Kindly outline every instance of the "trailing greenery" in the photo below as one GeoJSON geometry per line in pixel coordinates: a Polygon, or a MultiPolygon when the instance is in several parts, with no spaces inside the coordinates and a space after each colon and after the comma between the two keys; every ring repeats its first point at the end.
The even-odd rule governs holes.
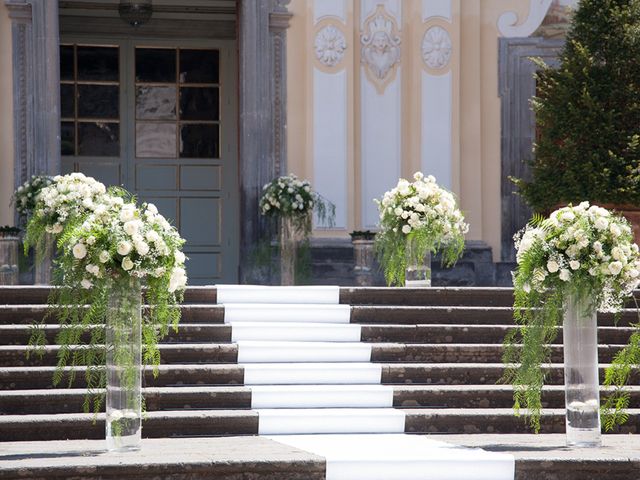
{"type": "MultiPolygon", "coordinates": [[[[529,225],[515,236],[518,266],[514,276],[514,317],[520,328],[512,331],[505,338],[503,359],[505,366],[504,381],[514,385],[514,407],[516,414],[525,407],[531,428],[536,432],[540,430],[541,395],[546,376],[543,364],[550,363],[550,345],[557,336],[569,298],[573,299],[585,309],[584,314],[590,315],[597,311],[619,312],[640,281],[640,256],[632,235],[629,223],[623,218],[612,214],[605,209],[584,202],[576,206],[571,206],[557,210],[547,218],[536,216],[529,225]]],[[[604,424],[608,429],[626,418],[620,409],[626,407],[623,385],[627,382],[630,365],[640,357],[640,345],[633,336],[629,346],[620,353],[607,375],[607,384],[619,386],[619,394],[610,396],[604,410],[609,412],[614,406],[615,414],[606,416],[604,424]]]]}
{"type": "MultiPolygon", "coordinates": [[[[104,185],[81,174],[55,177],[53,184],[43,189],[39,196],[35,211],[27,226],[26,246],[43,243],[42,237],[48,236],[55,238],[58,249],[54,267],[53,284],[58,288],[53,288],[50,296],[48,317],[55,318],[62,327],[55,341],[60,346],[53,380],[56,385],[65,380],[70,387],[74,384],[76,369],[67,367],[85,367],[85,378],[90,394],[85,403],[85,409],[99,411],[102,400],[102,389],[105,385],[105,344],[107,351],[115,347],[107,342],[105,329],[110,297],[131,289],[131,281],[144,286],[144,298],[146,306],[142,320],[143,363],[154,367],[154,375],[161,360],[157,342],[172,328],[177,328],[186,279],[184,264],[186,258],[181,250],[184,241],[153,204],[136,205],[134,198],[122,189],[105,189],[104,185]]],[[[42,328],[35,327],[30,342],[37,353],[45,343],[44,334],[42,328]]]]}
{"type": "Polygon", "coordinates": [[[382,200],[376,200],[380,213],[380,229],[375,238],[375,252],[384,271],[386,280],[389,285],[404,285],[407,265],[423,266],[427,253],[442,251],[442,263],[447,266],[453,265],[464,252],[464,236],[468,230],[468,226],[456,204],[453,194],[438,186],[433,176],[424,177],[421,172],[416,172],[413,183],[401,178],[396,187],[384,194],[382,200]]]}
{"type": "Polygon", "coordinates": [[[560,55],[560,66],[556,70],[538,60],[537,94],[532,100],[538,135],[531,164],[531,179],[514,179],[520,193],[529,205],[539,212],[544,212],[559,204],[576,203],[588,198],[592,203],[607,203],[640,205],[640,84],[640,13],[640,0],[581,0],[575,13],[565,46],[560,55]]]}

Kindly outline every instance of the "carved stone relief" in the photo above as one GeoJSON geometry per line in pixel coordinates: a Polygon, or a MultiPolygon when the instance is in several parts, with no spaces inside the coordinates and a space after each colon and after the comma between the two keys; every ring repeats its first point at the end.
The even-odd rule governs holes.
{"type": "Polygon", "coordinates": [[[434,69],[441,69],[446,67],[450,61],[452,50],[452,45],[450,37],[447,31],[443,28],[439,26],[433,26],[427,30],[423,38],[422,45],[422,56],[427,67],[434,69]]]}
{"type": "Polygon", "coordinates": [[[379,93],[383,92],[387,84],[394,78],[401,56],[401,39],[395,19],[385,10],[384,5],[378,5],[375,12],[365,20],[360,38],[362,50],[361,59],[368,79],[375,84],[379,93]]]}
{"type": "Polygon", "coordinates": [[[319,30],[316,35],[314,44],[316,57],[320,63],[328,67],[333,67],[340,63],[344,55],[347,46],[345,37],[341,30],[330,24],[319,30]]]}

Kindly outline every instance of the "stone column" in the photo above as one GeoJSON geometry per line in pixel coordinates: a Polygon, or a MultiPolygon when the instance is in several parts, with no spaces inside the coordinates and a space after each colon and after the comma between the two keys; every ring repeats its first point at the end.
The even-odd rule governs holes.
{"type": "MultiPolygon", "coordinates": [[[[18,187],[34,174],[56,174],[60,172],[60,121],[58,0],[5,0],[12,22],[14,118],[14,188],[18,187]]],[[[36,283],[50,283],[50,259],[49,255],[36,269],[36,283]]]]}
{"type": "Polygon", "coordinates": [[[288,0],[265,0],[261,1],[241,0],[239,4],[239,98],[240,204],[240,282],[268,283],[270,279],[270,270],[254,266],[255,250],[260,244],[269,245],[272,233],[267,223],[259,214],[258,202],[263,185],[280,173],[286,163],[286,86],[285,82],[286,70],[285,58],[286,54],[285,32],[291,15],[287,10],[288,0]]]}

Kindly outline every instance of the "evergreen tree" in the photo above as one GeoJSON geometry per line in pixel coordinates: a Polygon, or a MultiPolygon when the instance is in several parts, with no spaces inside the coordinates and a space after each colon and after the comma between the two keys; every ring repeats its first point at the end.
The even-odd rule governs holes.
{"type": "Polygon", "coordinates": [[[542,212],[562,203],[575,203],[586,200],[596,203],[607,203],[640,205],[640,0],[581,0],[575,13],[565,46],[560,55],[560,67],[555,70],[536,59],[540,69],[537,75],[538,91],[532,102],[536,117],[538,136],[531,165],[532,180],[514,179],[523,197],[534,210],[542,212]]]}

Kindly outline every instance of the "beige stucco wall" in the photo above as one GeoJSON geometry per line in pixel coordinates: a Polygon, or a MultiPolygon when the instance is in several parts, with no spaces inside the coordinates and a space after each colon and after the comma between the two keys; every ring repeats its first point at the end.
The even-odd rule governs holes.
{"type": "Polygon", "coordinates": [[[0,225],[13,225],[13,210],[9,205],[13,189],[13,107],[12,80],[11,25],[6,7],[2,1],[0,7],[0,135],[0,225]]]}
{"type": "MultiPolygon", "coordinates": [[[[451,22],[437,20],[423,23],[421,15],[422,0],[402,0],[402,18],[398,25],[402,36],[402,145],[401,174],[408,177],[420,167],[420,76],[423,68],[420,45],[426,26],[433,24],[442,25],[450,34],[452,46],[450,65],[452,80],[451,142],[452,190],[459,196],[461,205],[471,226],[467,239],[484,241],[492,247],[495,261],[500,258],[501,213],[500,196],[500,102],[498,95],[498,17],[508,11],[514,12],[522,22],[528,15],[530,0],[451,0],[451,22]]],[[[321,24],[314,22],[313,0],[292,0],[289,8],[293,15],[288,36],[288,144],[289,170],[313,180],[313,72],[318,66],[314,53],[314,38],[321,24]]],[[[345,34],[347,46],[340,68],[346,69],[349,78],[348,149],[349,173],[348,224],[346,229],[315,233],[322,236],[346,236],[350,230],[361,228],[361,190],[360,167],[362,159],[359,147],[360,109],[360,44],[359,17],[362,0],[346,0],[345,5],[346,22],[335,20],[345,34]]]]}

